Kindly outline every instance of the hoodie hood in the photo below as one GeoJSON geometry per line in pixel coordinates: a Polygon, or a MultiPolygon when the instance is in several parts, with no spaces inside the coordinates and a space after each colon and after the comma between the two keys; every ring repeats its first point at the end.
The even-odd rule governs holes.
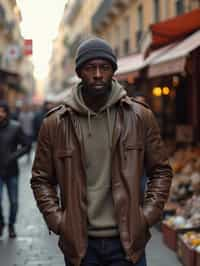
{"type": "MultiPolygon", "coordinates": [[[[92,137],[92,125],[91,118],[92,116],[96,116],[97,114],[86,106],[83,99],[81,91],[82,85],[83,87],[82,83],[79,83],[76,87],[72,88],[67,97],[65,101],[64,101],[66,105],[70,107],[77,112],[82,115],[87,117],[88,131],[88,135],[92,137]]],[[[112,146],[112,136],[111,119],[110,108],[115,104],[123,97],[127,94],[123,87],[115,80],[112,80],[112,85],[111,92],[107,101],[105,105],[101,107],[98,113],[101,113],[106,112],[107,122],[108,128],[108,132],[110,147],[112,146]]]]}
{"type": "MultiPolygon", "coordinates": [[[[84,102],[83,99],[81,91],[82,86],[82,82],[80,82],[77,86],[72,88],[69,93],[64,102],[65,102],[66,105],[70,107],[77,112],[83,115],[87,115],[88,117],[88,113],[91,115],[95,115],[96,113],[87,107],[84,102]]],[[[100,112],[104,111],[109,108],[116,103],[123,97],[127,94],[125,90],[116,80],[112,80],[112,87],[110,95],[107,102],[99,111],[100,112]]]]}

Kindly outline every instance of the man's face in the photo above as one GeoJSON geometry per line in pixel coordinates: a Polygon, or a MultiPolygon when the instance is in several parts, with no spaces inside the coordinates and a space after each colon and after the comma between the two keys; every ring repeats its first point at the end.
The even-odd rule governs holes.
{"type": "Polygon", "coordinates": [[[84,85],[84,89],[88,91],[86,92],[92,96],[101,96],[107,93],[110,89],[111,82],[113,75],[114,72],[112,66],[110,62],[104,59],[96,59],[88,61],[84,64],[80,70],[80,74],[79,75],[84,85]]]}
{"type": "Polygon", "coordinates": [[[0,107],[0,122],[1,122],[6,119],[7,115],[7,114],[4,109],[5,108],[0,107]]]}

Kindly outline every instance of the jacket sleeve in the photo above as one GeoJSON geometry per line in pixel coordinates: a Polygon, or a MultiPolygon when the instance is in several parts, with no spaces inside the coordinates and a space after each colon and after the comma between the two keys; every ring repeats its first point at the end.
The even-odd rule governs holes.
{"type": "Polygon", "coordinates": [[[17,129],[16,136],[16,144],[17,148],[16,151],[11,154],[7,163],[9,164],[16,160],[25,154],[30,150],[31,145],[27,137],[24,133],[20,125],[19,125],[17,129]],[[17,146],[21,145],[20,146],[20,147],[17,146]]]}
{"type": "Polygon", "coordinates": [[[38,206],[43,215],[49,229],[53,231],[54,233],[59,234],[59,226],[61,221],[62,213],[61,209],[59,205],[59,200],[57,190],[57,184],[55,176],[55,171],[54,167],[53,154],[52,144],[46,119],[44,119],[40,129],[38,139],[36,152],[32,170],[31,186],[38,206]]]}
{"type": "Polygon", "coordinates": [[[159,127],[155,118],[153,114],[150,110],[147,110],[146,129],[145,157],[145,168],[147,172],[148,180],[147,185],[147,189],[145,193],[144,202],[143,208],[145,217],[150,227],[160,220],[162,215],[165,202],[167,201],[172,177],[172,170],[169,164],[166,151],[162,139],[161,139],[159,127]]]}

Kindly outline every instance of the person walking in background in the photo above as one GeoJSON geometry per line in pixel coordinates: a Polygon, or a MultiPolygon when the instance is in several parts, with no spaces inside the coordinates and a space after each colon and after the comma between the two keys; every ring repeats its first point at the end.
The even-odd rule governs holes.
{"type": "Polygon", "coordinates": [[[9,116],[9,108],[7,102],[0,100],[0,237],[3,233],[3,230],[5,225],[5,221],[3,212],[2,196],[4,183],[6,185],[7,189],[10,206],[9,225],[9,235],[11,238],[16,237],[15,226],[16,219],[18,208],[18,181],[19,171],[18,166],[17,159],[26,153],[29,149],[29,144],[28,140],[23,131],[18,121],[11,120],[9,116]]]}
{"type": "Polygon", "coordinates": [[[43,118],[44,118],[46,113],[55,106],[55,103],[49,101],[45,101],[41,109],[36,112],[33,119],[33,123],[34,141],[37,141],[38,134],[40,129],[40,127],[42,123],[43,118]]]}
{"type": "Polygon", "coordinates": [[[27,138],[28,138],[30,150],[28,151],[27,156],[28,162],[30,162],[31,158],[31,148],[34,137],[34,114],[32,110],[30,109],[32,108],[29,104],[25,103],[23,105],[22,103],[21,109],[18,116],[18,121],[20,122],[23,132],[25,133],[27,138]]]}
{"type": "Polygon", "coordinates": [[[76,71],[81,81],[77,86],[73,88],[65,103],[49,112],[44,119],[39,133],[37,147],[32,171],[31,186],[39,208],[50,230],[59,235],[59,246],[64,254],[66,265],[83,266],[100,265],[115,266],[124,265],[146,266],[145,247],[150,237],[149,229],[158,221],[162,215],[164,205],[167,200],[172,176],[172,172],[159,131],[158,126],[150,109],[128,97],[124,89],[113,77],[117,64],[116,57],[111,47],[105,40],[98,38],[93,38],[83,42],[78,48],[76,58],[76,71]],[[144,166],[149,179],[145,195],[141,190],[141,178],[144,166]],[[60,192],[58,196],[57,184],[60,192]]]}

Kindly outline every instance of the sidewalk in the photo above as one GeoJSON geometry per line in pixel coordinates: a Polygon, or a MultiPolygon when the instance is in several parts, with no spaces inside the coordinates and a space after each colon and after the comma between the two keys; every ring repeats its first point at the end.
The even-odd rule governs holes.
{"type": "MultiPolygon", "coordinates": [[[[64,266],[64,262],[62,254],[57,246],[57,238],[54,234],[49,235],[48,230],[36,206],[31,189],[29,184],[31,175],[30,164],[26,162],[26,156],[20,160],[21,169],[19,197],[19,209],[18,222],[16,226],[18,237],[15,239],[9,239],[7,235],[7,231],[6,229],[3,236],[0,240],[0,266],[64,266]]],[[[160,232],[153,228],[152,233],[152,238],[147,247],[147,254],[148,266],[182,266],[177,259],[175,253],[166,248],[163,243],[160,232]]],[[[4,204],[7,200],[7,196],[4,192],[4,204]]],[[[8,212],[6,206],[5,211],[6,216],[8,212]]]]}
{"type": "Polygon", "coordinates": [[[161,233],[156,229],[154,228],[151,230],[152,234],[152,238],[147,246],[147,256],[148,266],[180,266],[182,265],[178,259],[177,258],[176,253],[167,248],[163,243],[161,233]]]}
{"type": "MultiPolygon", "coordinates": [[[[30,186],[31,167],[29,163],[26,162],[26,157],[24,157],[20,160],[21,170],[19,193],[19,205],[18,222],[16,226],[18,237],[15,239],[9,239],[7,233],[6,228],[2,238],[0,238],[0,265],[4,266],[63,266],[64,264],[63,256],[58,247],[57,246],[57,237],[52,234],[50,236],[48,230],[36,205],[30,186]]],[[[7,196],[4,192],[4,203],[7,202],[7,196]]],[[[6,205],[5,210],[6,217],[7,219],[8,208],[6,205]]]]}

